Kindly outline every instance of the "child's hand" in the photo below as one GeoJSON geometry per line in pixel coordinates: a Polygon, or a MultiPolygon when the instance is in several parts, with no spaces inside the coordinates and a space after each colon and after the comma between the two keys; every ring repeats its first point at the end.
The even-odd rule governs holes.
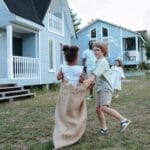
{"type": "Polygon", "coordinates": [[[87,89],[89,88],[91,84],[91,80],[89,79],[85,80],[83,82],[84,87],[87,89]]]}
{"type": "Polygon", "coordinates": [[[93,88],[95,84],[93,83],[92,82],[88,88],[89,90],[93,88]]]}
{"type": "Polygon", "coordinates": [[[85,88],[91,88],[93,86],[95,78],[95,76],[91,76],[89,79],[85,80],[84,80],[83,84],[85,88]]]}
{"type": "Polygon", "coordinates": [[[59,73],[58,71],[57,78],[59,80],[63,79],[63,74],[61,70],[59,73]]]}

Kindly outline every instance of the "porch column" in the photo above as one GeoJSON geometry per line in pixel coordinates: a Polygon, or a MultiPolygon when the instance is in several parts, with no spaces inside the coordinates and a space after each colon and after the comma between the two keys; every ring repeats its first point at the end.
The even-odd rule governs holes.
{"type": "Polygon", "coordinates": [[[123,33],[121,26],[120,28],[120,43],[121,55],[121,59],[123,63],[124,59],[124,55],[123,42],[123,35],[122,31],[123,33]]]}
{"type": "Polygon", "coordinates": [[[7,74],[9,79],[12,79],[13,77],[13,54],[12,45],[13,47],[12,40],[12,25],[11,24],[7,26],[7,74]]]}
{"type": "Polygon", "coordinates": [[[41,69],[42,71],[41,66],[41,39],[42,41],[41,36],[41,31],[39,31],[38,36],[38,50],[39,54],[38,59],[39,57],[39,63],[38,61],[39,65],[39,72],[40,84],[42,83],[42,77],[41,72],[42,74],[41,69]]]}
{"type": "Polygon", "coordinates": [[[139,50],[138,45],[138,37],[136,35],[136,61],[139,61],[139,55],[138,48],[139,50]]]}

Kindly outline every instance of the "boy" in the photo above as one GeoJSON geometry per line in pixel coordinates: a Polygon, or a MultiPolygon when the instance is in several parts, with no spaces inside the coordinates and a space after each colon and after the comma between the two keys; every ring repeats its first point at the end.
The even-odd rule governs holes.
{"type": "Polygon", "coordinates": [[[93,50],[95,55],[97,59],[95,70],[93,71],[93,75],[88,79],[84,81],[84,85],[88,86],[95,81],[96,87],[97,96],[96,105],[96,110],[98,118],[100,122],[100,126],[101,126],[100,132],[104,134],[108,132],[105,116],[105,113],[117,119],[120,123],[121,128],[121,132],[122,132],[127,128],[131,121],[124,117],[118,112],[115,109],[111,108],[110,107],[112,96],[113,89],[112,88],[110,73],[110,70],[108,62],[105,57],[107,54],[107,46],[103,43],[97,42],[93,44],[93,50]]]}

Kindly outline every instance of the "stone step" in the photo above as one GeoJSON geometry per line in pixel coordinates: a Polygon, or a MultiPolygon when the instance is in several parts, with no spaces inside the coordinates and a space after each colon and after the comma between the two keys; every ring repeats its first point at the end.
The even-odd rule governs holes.
{"type": "Polygon", "coordinates": [[[19,90],[23,89],[23,87],[15,86],[11,86],[13,87],[0,87],[0,92],[5,92],[10,91],[19,90]]]}
{"type": "Polygon", "coordinates": [[[1,97],[4,96],[2,97],[9,96],[18,95],[22,94],[26,94],[30,92],[30,91],[26,89],[27,90],[20,90],[10,91],[4,92],[0,92],[0,97],[1,97]]]}
{"type": "Polygon", "coordinates": [[[12,96],[4,97],[0,97],[0,102],[4,102],[11,101],[20,100],[28,98],[35,97],[36,94],[34,93],[26,93],[28,94],[24,94],[12,96]]]}

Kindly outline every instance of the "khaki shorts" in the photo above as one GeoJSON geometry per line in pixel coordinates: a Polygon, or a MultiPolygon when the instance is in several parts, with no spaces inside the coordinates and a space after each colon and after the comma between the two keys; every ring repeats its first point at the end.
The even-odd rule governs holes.
{"type": "Polygon", "coordinates": [[[105,106],[110,106],[112,98],[112,92],[110,91],[98,91],[97,94],[96,103],[96,107],[105,106]]]}

